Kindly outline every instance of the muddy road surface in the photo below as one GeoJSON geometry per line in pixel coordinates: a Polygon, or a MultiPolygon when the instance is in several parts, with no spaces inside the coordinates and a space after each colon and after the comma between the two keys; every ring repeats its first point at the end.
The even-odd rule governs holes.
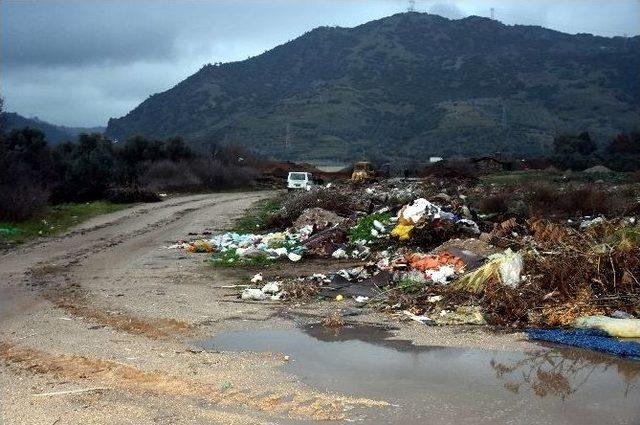
{"type": "MultiPolygon", "coordinates": [[[[292,424],[317,422],[506,424],[579,423],[640,423],[639,392],[640,369],[637,363],[530,344],[518,334],[498,335],[479,328],[429,328],[369,311],[355,311],[346,304],[326,302],[290,306],[274,302],[242,302],[224,286],[245,281],[254,271],[211,268],[204,257],[165,248],[192,233],[223,232],[256,201],[273,195],[267,192],[185,195],[158,204],[144,205],[93,219],[56,238],[44,239],[0,255],[0,392],[1,424],[292,424]],[[354,327],[329,331],[308,325],[345,308],[354,327]],[[379,330],[381,325],[395,330],[379,330]]],[[[303,272],[329,270],[336,265],[304,261],[299,266],[303,272]]],[[[296,273],[286,268],[269,273],[296,273]]]]}

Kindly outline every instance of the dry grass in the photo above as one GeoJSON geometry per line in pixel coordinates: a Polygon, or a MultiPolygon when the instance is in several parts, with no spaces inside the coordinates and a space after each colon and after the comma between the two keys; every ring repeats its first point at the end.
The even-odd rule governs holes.
{"type": "Polygon", "coordinates": [[[64,310],[70,314],[114,329],[136,335],[141,335],[155,339],[166,339],[173,335],[181,335],[190,333],[194,330],[193,325],[183,321],[175,319],[164,318],[152,319],[140,318],[124,312],[114,311],[109,311],[89,305],[84,298],[75,294],[62,295],[58,294],[53,295],[51,293],[46,296],[55,306],[64,310]]]}
{"type": "Polygon", "coordinates": [[[324,327],[335,328],[344,326],[345,322],[339,314],[334,312],[322,320],[322,324],[324,327]]]}

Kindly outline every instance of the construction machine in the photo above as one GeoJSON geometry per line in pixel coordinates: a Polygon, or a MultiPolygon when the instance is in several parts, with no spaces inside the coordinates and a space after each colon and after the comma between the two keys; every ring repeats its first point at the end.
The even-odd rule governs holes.
{"type": "Polygon", "coordinates": [[[374,178],[376,174],[370,162],[361,161],[354,164],[352,173],[351,180],[358,182],[368,180],[374,178]]]}

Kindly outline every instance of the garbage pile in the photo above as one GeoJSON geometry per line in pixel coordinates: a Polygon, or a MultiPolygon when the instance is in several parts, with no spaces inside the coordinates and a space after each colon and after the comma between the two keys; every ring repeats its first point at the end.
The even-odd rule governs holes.
{"type": "Polygon", "coordinates": [[[386,180],[362,185],[336,184],[289,196],[270,222],[279,231],[262,234],[231,233],[174,245],[187,251],[210,253],[221,261],[239,261],[256,256],[297,261],[307,256],[341,262],[333,272],[267,282],[255,281],[239,295],[245,300],[351,300],[358,306],[366,305],[430,325],[453,324],[487,324],[518,328],[558,326],[584,326],[584,317],[627,314],[632,322],[640,313],[640,227],[633,217],[610,219],[602,216],[576,217],[568,221],[533,219],[501,214],[485,214],[468,204],[469,196],[478,191],[478,187],[452,186],[425,181],[386,180]]]}
{"type": "Polygon", "coordinates": [[[309,238],[312,231],[312,226],[304,226],[297,230],[291,229],[287,231],[262,234],[241,234],[232,232],[216,235],[209,239],[199,239],[189,242],[181,241],[167,248],[174,249],[182,249],[192,253],[214,253],[213,261],[217,262],[234,263],[234,262],[259,258],[261,259],[274,260],[280,258],[285,258],[295,262],[300,260],[305,250],[304,243],[309,238]]]}

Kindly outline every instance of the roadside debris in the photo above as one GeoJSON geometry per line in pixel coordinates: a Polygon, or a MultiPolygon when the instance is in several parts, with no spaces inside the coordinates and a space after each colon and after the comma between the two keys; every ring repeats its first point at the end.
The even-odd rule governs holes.
{"type": "Polygon", "coordinates": [[[640,338],[640,319],[628,318],[615,318],[603,316],[585,316],[577,319],[575,323],[575,328],[590,329],[598,329],[613,337],[628,338],[640,338]]]}
{"type": "MultiPolygon", "coordinates": [[[[637,317],[640,313],[640,228],[636,217],[575,216],[571,219],[531,218],[525,215],[482,212],[476,200],[495,195],[491,188],[481,188],[468,180],[432,180],[392,179],[316,186],[305,193],[289,194],[278,211],[271,213],[271,233],[257,234],[227,233],[189,242],[180,242],[172,247],[213,255],[214,261],[232,264],[245,264],[258,258],[303,263],[308,258],[325,259],[336,264],[333,273],[316,273],[280,279],[276,288],[246,288],[241,297],[247,299],[280,299],[287,302],[321,300],[350,303],[394,314],[399,312],[413,320],[431,325],[490,325],[514,328],[573,326],[604,329],[616,336],[637,335],[637,317]],[[610,316],[601,320],[583,316],[610,316]],[[340,264],[348,261],[357,262],[357,266],[340,264]]],[[[252,280],[253,284],[261,283],[263,274],[257,273],[252,280]]]]}

